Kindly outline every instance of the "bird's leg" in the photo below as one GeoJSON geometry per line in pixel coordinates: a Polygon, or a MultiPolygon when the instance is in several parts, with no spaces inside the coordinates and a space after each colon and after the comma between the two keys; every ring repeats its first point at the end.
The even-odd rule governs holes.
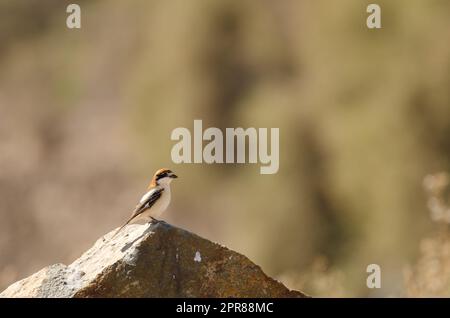
{"type": "Polygon", "coordinates": [[[151,219],[150,223],[157,223],[161,222],[161,221],[153,217],[151,217],[151,219]]]}

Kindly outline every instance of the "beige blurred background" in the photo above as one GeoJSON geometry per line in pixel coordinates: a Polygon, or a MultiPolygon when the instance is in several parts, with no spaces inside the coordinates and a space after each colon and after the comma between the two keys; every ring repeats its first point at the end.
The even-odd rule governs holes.
{"type": "Polygon", "coordinates": [[[173,199],[164,219],[246,255],[268,274],[315,296],[405,296],[404,267],[417,261],[421,239],[436,230],[428,215],[422,181],[428,173],[450,169],[450,2],[445,0],[360,1],[352,0],[232,1],[228,0],[112,1],[0,0],[0,290],[51,263],[71,263],[97,239],[126,220],[157,167],[169,167],[181,177],[172,185],[173,199]],[[205,127],[280,127],[280,169],[276,175],[259,175],[259,165],[172,164],[170,132],[177,127],[193,128],[193,119],[202,119],[205,127]],[[382,7],[382,30],[371,30],[366,28],[366,6],[374,1],[382,7]],[[366,288],[366,265],[375,263],[382,267],[382,288],[374,291],[366,288]],[[66,29],[66,6],[73,1],[81,5],[82,29],[66,29]]]}

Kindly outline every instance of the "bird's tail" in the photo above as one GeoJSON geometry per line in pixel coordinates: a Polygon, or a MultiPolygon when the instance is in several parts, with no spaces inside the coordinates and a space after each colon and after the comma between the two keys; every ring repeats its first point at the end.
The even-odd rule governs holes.
{"type": "Polygon", "coordinates": [[[131,216],[126,223],[125,223],[108,239],[111,240],[127,225],[132,221],[135,220],[138,215],[138,214],[135,213],[139,210],[140,206],[138,205],[133,212],[131,216]]]}
{"type": "Polygon", "coordinates": [[[108,240],[109,241],[113,239],[121,230],[133,220],[133,218],[130,218],[127,222],[120,227],[108,240]]]}

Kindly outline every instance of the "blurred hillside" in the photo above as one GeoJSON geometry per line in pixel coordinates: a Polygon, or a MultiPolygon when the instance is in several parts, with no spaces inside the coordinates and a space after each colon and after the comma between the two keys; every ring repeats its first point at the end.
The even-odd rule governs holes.
{"type": "Polygon", "coordinates": [[[382,30],[370,30],[365,27],[367,1],[327,1],[323,0],[285,1],[154,1],[78,1],[82,9],[82,29],[69,31],[65,25],[67,0],[4,0],[0,7],[0,289],[48,264],[73,261],[100,236],[123,223],[157,168],[167,165],[181,177],[173,185],[173,201],[164,219],[243,253],[272,276],[278,276],[289,286],[304,289],[298,277],[309,270],[315,259],[326,259],[332,271],[339,270],[341,296],[389,296],[402,294],[402,267],[417,257],[419,239],[432,229],[422,188],[422,177],[431,172],[450,169],[450,2],[441,0],[376,1],[382,8],[382,30]],[[274,175],[259,175],[259,165],[175,165],[170,161],[171,131],[178,126],[192,129],[193,119],[203,119],[203,127],[280,127],[280,171],[274,175]],[[365,285],[366,265],[377,262],[383,270],[383,288],[370,295],[365,285]]]}

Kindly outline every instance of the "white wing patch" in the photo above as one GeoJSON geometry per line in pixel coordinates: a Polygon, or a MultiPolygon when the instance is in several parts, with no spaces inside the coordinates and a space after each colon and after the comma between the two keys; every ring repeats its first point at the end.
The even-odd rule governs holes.
{"type": "Polygon", "coordinates": [[[144,194],[140,200],[139,203],[142,203],[148,200],[155,192],[159,190],[160,189],[155,188],[151,190],[144,194]]]}

